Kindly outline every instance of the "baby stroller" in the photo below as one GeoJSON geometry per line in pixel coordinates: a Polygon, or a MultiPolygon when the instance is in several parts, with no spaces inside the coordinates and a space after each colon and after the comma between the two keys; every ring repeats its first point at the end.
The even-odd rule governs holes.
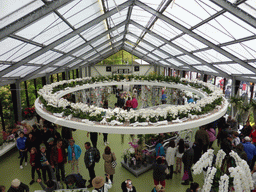
{"type": "Polygon", "coordinates": [[[71,174],[67,176],[66,175],[65,182],[65,183],[67,187],[67,189],[71,189],[86,188],[86,181],[79,173],[77,174],[71,174]]]}

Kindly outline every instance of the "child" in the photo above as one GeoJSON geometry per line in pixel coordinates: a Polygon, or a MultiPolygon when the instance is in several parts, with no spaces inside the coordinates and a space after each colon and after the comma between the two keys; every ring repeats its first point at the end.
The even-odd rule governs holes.
{"type": "Polygon", "coordinates": [[[37,151],[35,147],[32,147],[30,153],[30,163],[31,167],[32,181],[28,184],[32,185],[35,181],[34,179],[35,177],[35,171],[37,172],[38,176],[38,178],[41,178],[41,174],[39,170],[39,168],[40,167],[36,166],[36,161],[37,151]]]}

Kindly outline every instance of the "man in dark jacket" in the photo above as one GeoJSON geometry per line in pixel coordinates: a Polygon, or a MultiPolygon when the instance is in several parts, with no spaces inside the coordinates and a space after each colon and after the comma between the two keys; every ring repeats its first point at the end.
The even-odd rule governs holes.
{"type": "Polygon", "coordinates": [[[197,144],[199,143],[198,140],[201,139],[203,145],[202,149],[203,147],[203,152],[206,152],[208,148],[210,142],[209,137],[209,135],[205,129],[206,128],[205,126],[201,126],[197,131],[195,135],[195,143],[197,144]]]}
{"type": "Polygon", "coordinates": [[[11,182],[11,186],[8,190],[8,192],[25,192],[23,191],[29,192],[29,188],[26,184],[22,183],[19,179],[15,179],[11,182]]]}
{"type": "Polygon", "coordinates": [[[92,147],[91,146],[90,142],[86,142],[85,145],[85,147],[86,151],[84,156],[84,160],[86,167],[87,168],[89,172],[90,180],[89,179],[90,184],[86,187],[89,188],[93,187],[92,186],[92,181],[95,177],[95,172],[94,168],[95,166],[95,162],[94,157],[95,159],[95,153],[96,155],[94,148],[92,147]]]}
{"type": "Polygon", "coordinates": [[[188,174],[188,178],[185,178],[183,183],[182,181],[183,186],[184,185],[189,185],[189,181],[193,181],[193,179],[191,169],[193,163],[194,155],[194,149],[189,147],[189,144],[187,143],[185,143],[184,148],[185,146],[185,151],[182,157],[182,161],[184,165],[184,175],[187,174],[188,174]]]}
{"type": "Polygon", "coordinates": [[[159,183],[164,187],[165,187],[165,183],[166,175],[165,171],[167,167],[166,165],[162,164],[163,160],[162,162],[163,158],[160,156],[158,156],[156,160],[156,162],[153,166],[153,173],[154,185],[158,185],[159,183]]]}
{"type": "Polygon", "coordinates": [[[63,144],[63,141],[61,139],[57,141],[57,145],[52,148],[51,155],[51,163],[52,168],[56,168],[56,171],[57,181],[60,181],[60,169],[61,171],[62,181],[65,181],[65,172],[64,165],[67,161],[67,155],[65,149],[62,144],[63,144]]]}

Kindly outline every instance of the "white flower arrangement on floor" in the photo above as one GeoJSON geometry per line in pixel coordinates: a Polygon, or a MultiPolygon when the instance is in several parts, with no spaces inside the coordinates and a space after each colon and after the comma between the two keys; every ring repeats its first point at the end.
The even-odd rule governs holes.
{"type": "MultiPolygon", "coordinates": [[[[141,123],[137,125],[143,126],[142,122],[148,122],[153,118],[158,121],[162,121],[166,120],[174,122],[182,122],[185,120],[199,118],[205,115],[202,111],[214,102],[219,101],[215,105],[215,109],[220,109],[220,107],[223,103],[223,97],[222,90],[209,83],[204,82],[196,80],[190,80],[182,78],[179,82],[190,86],[194,84],[201,86],[203,91],[204,89],[208,89],[208,92],[212,92],[208,96],[203,98],[195,103],[185,104],[186,105],[171,106],[161,109],[159,108],[155,110],[151,109],[130,110],[129,112],[122,109],[117,113],[111,109],[105,109],[91,105],[92,106],[82,103],[72,103],[67,100],[63,98],[58,99],[58,94],[62,92],[62,90],[59,90],[53,94],[53,90],[60,85],[65,86],[72,85],[73,87],[92,84],[91,80],[97,81],[97,78],[85,77],[86,78],[81,78],[52,83],[53,84],[46,85],[41,89],[38,92],[41,97],[40,99],[44,104],[47,110],[57,115],[58,117],[63,116],[67,116],[72,113],[73,117],[77,117],[83,119],[89,119],[90,121],[94,121],[101,122],[104,116],[106,117],[107,123],[115,120],[124,123],[125,121],[131,124],[137,122],[141,123]],[[192,113],[195,115],[193,115],[187,116],[192,113]],[[73,85],[77,83],[80,85],[73,85]],[[66,110],[67,112],[61,113],[66,110]],[[81,114],[80,116],[77,114],[81,114]],[[185,116],[186,118],[182,117],[185,116]]],[[[115,76],[113,79],[108,78],[100,79],[104,83],[115,82],[115,76]]],[[[126,78],[121,81],[127,82],[131,78],[126,78]]],[[[136,80],[136,82],[145,82],[140,80],[136,80]]],[[[169,84],[174,84],[174,82],[169,82],[169,84]]],[[[65,87],[65,89],[70,89],[69,87],[65,87]]],[[[131,81],[135,81],[133,78],[131,81]]]]}
{"type": "Polygon", "coordinates": [[[202,191],[206,192],[210,192],[211,190],[215,191],[224,192],[228,192],[232,186],[236,190],[234,191],[239,191],[250,192],[253,187],[253,182],[250,170],[248,165],[246,161],[241,159],[237,153],[232,150],[228,155],[234,161],[235,165],[234,167],[226,167],[228,171],[226,172],[222,171],[224,165],[224,161],[227,155],[223,150],[219,150],[216,157],[215,168],[213,164],[213,159],[214,155],[212,149],[210,149],[205,153],[204,153],[200,159],[196,163],[192,168],[194,174],[200,174],[203,170],[207,168],[207,172],[205,176],[204,183],[203,188],[202,186],[202,191]]]}

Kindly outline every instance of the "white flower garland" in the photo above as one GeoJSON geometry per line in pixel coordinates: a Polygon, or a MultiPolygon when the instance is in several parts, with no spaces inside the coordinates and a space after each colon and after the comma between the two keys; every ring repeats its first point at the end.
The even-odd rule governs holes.
{"type": "Polygon", "coordinates": [[[228,192],[229,186],[229,178],[227,174],[224,174],[224,175],[220,177],[219,186],[219,192],[228,192]]]}
{"type": "Polygon", "coordinates": [[[220,149],[217,154],[216,160],[216,164],[215,162],[217,168],[220,168],[222,164],[223,159],[225,158],[226,154],[222,149],[220,149]]]}
{"type": "Polygon", "coordinates": [[[209,149],[208,148],[207,152],[205,152],[192,168],[194,174],[200,174],[203,170],[203,168],[211,167],[212,165],[213,158],[214,154],[213,155],[214,151],[215,150],[209,149]]]}
{"type": "Polygon", "coordinates": [[[205,192],[210,192],[212,185],[215,174],[217,170],[215,167],[208,167],[205,179],[204,180],[204,184],[202,188],[202,191],[205,192]]]}

